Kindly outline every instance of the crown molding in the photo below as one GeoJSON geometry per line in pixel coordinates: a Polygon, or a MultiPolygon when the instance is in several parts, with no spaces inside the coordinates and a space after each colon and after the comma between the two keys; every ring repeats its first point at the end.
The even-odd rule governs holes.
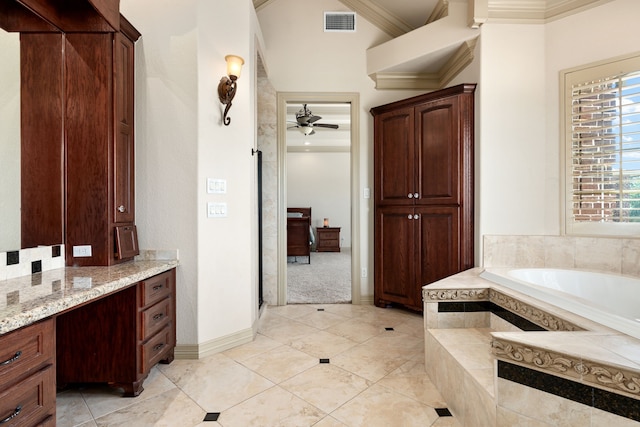
{"type": "Polygon", "coordinates": [[[436,21],[447,16],[448,16],[448,12],[449,0],[439,0],[428,19],[426,20],[425,25],[436,21]]]}
{"type": "Polygon", "coordinates": [[[376,89],[400,89],[435,90],[443,88],[456,76],[473,61],[475,48],[478,37],[465,41],[458,48],[448,59],[441,69],[436,73],[396,72],[379,72],[369,76],[376,84],[376,89]]]}
{"type": "MultiPolygon", "coordinates": [[[[543,23],[558,19],[613,1],[614,0],[489,0],[488,5],[488,18],[492,21],[497,21],[519,23],[527,22],[532,23],[543,23]]],[[[474,0],[477,2],[482,0],[474,0]]]]}
{"type": "Polygon", "coordinates": [[[363,17],[389,35],[395,38],[416,29],[395,15],[371,1],[359,0],[338,0],[350,9],[363,17]]]}

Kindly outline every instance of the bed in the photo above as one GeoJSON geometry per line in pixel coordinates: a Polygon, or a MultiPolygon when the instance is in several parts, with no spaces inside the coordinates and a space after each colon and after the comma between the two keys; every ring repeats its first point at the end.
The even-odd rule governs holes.
{"type": "Polygon", "coordinates": [[[310,254],[311,246],[314,240],[313,233],[311,227],[311,206],[304,208],[287,208],[287,257],[296,257],[300,256],[308,258],[308,263],[310,263],[310,254]]]}

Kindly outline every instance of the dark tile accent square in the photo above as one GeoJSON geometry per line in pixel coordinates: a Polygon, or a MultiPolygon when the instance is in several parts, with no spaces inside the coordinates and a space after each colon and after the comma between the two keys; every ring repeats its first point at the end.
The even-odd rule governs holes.
{"type": "Polygon", "coordinates": [[[7,306],[18,304],[20,301],[20,295],[19,291],[15,290],[17,291],[8,292],[6,295],[6,300],[7,306]]]}
{"type": "Polygon", "coordinates": [[[52,247],[52,258],[60,257],[61,253],[61,249],[60,245],[55,245],[53,246],[52,247]]]}
{"type": "Polygon", "coordinates": [[[211,413],[207,413],[204,418],[203,421],[217,421],[221,413],[215,412],[211,413]]]}
{"type": "Polygon", "coordinates": [[[34,274],[42,272],[42,261],[40,260],[36,260],[38,261],[33,261],[31,264],[31,274],[34,274]]]}
{"type": "Polygon", "coordinates": [[[7,265],[12,265],[19,264],[19,251],[11,251],[7,252],[7,265]]]}
{"type": "Polygon", "coordinates": [[[451,412],[447,409],[449,408],[434,408],[439,417],[448,417],[452,416],[451,412]]]}
{"type": "Polygon", "coordinates": [[[319,358],[319,363],[322,364],[328,364],[330,363],[330,359],[328,358],[321,358],[320,360],[319,358]]]}
{"type": "Polygon", "coordinates": [[[392,327],[385,327],[385,330],[388,331],[394,331],[394,328],[392,327]]]}
{"type": "Polygon", "coordinates": [[[42,284],[42,274],[32,274],[31,277],[31,286],[38,286],[42,284]]]}
{"type": "Polygon", "coordinates": [[[438,312],[464,312],[464,303],[462,302],[438,302],[438,312]]]}
{"type": "Polygon", "coordinates": [[[323,308],[319,308],[316,310],[320,312],[321,311],[325,311],[325,309],[323,308]]]}

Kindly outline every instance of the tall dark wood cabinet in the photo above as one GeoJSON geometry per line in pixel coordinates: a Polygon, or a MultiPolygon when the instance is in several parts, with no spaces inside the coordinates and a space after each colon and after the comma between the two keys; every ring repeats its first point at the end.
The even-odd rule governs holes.
{"type": "Polygon", "coordinates": [[[134,43],[141,35],[122,16],[120,24],[120,32],[104,33],[68,33],[65,38],[65,68],[66,102],[65,107],[66,201],[65,242],[67,264],[79,266],[96,265],[110,265],[131,259],[137,253],[137,247],[131,248],[134,236],[135,209],[134,204],[134,140],[133,125],[134,93],[133,89],[134,73],[134,43]],[[91,246],[91,256],[84,252],[79,256],[74,256],[73,246],[91,246]],[[126,251],[122,251],[118,243],[117,237],[127,240],[126,251]],[[123,231],[123,236],[117,235],[116,230],[123,231]]]}
{"type": "Polygon", "coordinates": [[[474,262],[473,233],[473,129],[475,84],[464,84],[373,108],[371,112],[374,117],[374,154],[375,246],[374,301],[377,306],[397,304],[416,310],[422,310],[421,286],[472,267],[474,262]]]}

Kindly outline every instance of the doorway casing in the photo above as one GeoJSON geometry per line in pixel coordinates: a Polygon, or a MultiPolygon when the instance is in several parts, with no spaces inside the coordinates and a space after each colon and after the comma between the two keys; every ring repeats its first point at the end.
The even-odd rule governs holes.
{"type": "Polygon", "coordinates": [[[359,93],[327,92],[277,92],[277,109],[278,125],[277,132],[278,148],[277,152],[278,184],[277,235],[277,258],[278,262],[277,271],[277,305],[287,305],[287,275],[286,264],[287,260],[286,229],[286,160],[287,148],[286,141],[287,123],[286,112],[288,103],[350,103],[350,170],[351,204],[351,286],[352,304],[361,304],[360,274],[360,198],[359,181],[360,173],[359,108],[359,93]]]}

